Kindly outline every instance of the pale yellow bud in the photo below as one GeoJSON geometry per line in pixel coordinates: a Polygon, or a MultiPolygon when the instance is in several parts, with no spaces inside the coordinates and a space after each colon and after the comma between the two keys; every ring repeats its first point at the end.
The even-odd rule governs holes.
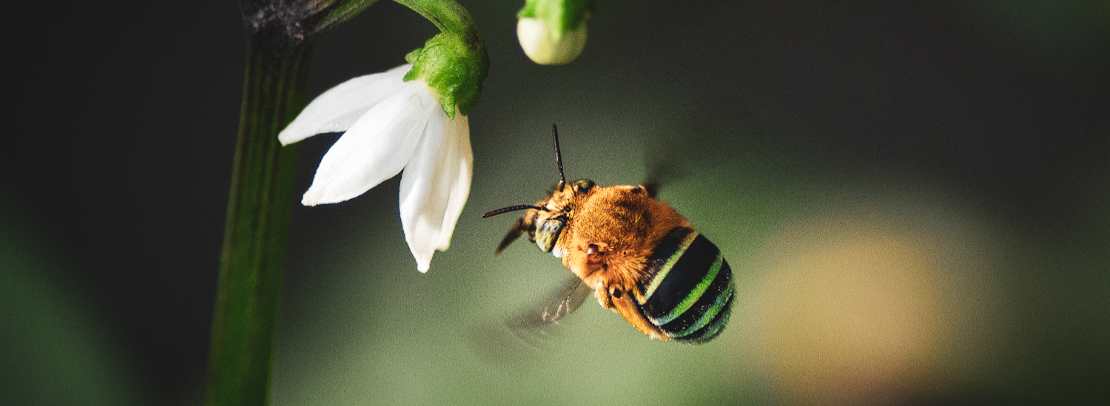
{"type": "Polygon", "coordinates": [[[576,29],[565,32],[559,40],[555,40],[551,31],[543,21],[537,18],[519,18],[517,29],[518,39],[526,55],[537,64],[546,65],[559,65],[571,62],[581,54],[585,46],[587,35],[587,23],[583,20],[576,29]]]}

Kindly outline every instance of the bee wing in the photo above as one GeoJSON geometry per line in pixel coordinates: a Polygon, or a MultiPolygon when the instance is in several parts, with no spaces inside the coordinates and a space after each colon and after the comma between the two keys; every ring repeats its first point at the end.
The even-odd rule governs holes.
{"type": "Polygon", "coordinates": [[[671,181],[678,177],[677,171],[669,166],[667,162],[653,162],[648,168],[647,179],[641,184],[647,192],[648,196],[654,199],[657,198],[658,192],[660,188],[663,184],[671,181]]]}
{"type": "Polygon", "coordinates": [[[559,287],[548,294],[534,307],[529,308],[507,319],[505,323],[508,327],[515,329],[538,329],[556,322],[579,308],[593,290],[575,275],[562,283],[559,287]]]}
{"type": "Polygon", "coordinates": [[[659,187],[660,189],[660,183],[653,180],[649,180],[642,185],[645,189],[649,197],[653,199],[657,198],[659,187]]]}
{"type": "Polygon", "coordinates": [[[647,192],[649,197],[656,198],[660,187],[669,183],[672,183],[683,178],[687,175],[686,171],[680,161],[679,153],[687,148],[683,145],[677,145],[667,142],[655,147],[650,153],[646,168],[646,178],[642,184],[647,192]]]}
{"type": "Polygon", "coordinates": [[[593,291],[576,276],[565,281],[526,308],[500,320],[492,320],[474,325],[468,334],[472,345],[492,363],[503,365],[507,363],[530,363],[534,357],[533,353],[520,351],[525,348],[533,350],[550,350],[556,341],[552,341],[554,331],[543,328],[555,323],[577,309],[593,291]],[[506,327],[509,334],[505,334],[506,327]]]}

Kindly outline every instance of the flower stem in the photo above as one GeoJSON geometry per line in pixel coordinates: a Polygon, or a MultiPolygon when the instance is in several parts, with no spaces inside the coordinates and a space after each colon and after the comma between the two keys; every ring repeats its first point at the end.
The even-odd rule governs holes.
{"type": "Polygon", "coordinates": [[[479,46],[481,39],[476,26],[468,11],[454,0],[394,0],[395,2],[403,5],[423,16],[435,25],[441,32],[457,35],[465,39],[465,42],[473,46],[479,46]]]}
{"type": "Polygon", "coordinates": [[[207,405],[265,405],[268,401],[273,353],[291,208],[293,201],[297,150],[295,146],[281,147],[276,134],[304,108],[311,49],[309,44],[274,41],[264,33],[249,34],[238,140],[236,146],[210,348],[207,405]]]}

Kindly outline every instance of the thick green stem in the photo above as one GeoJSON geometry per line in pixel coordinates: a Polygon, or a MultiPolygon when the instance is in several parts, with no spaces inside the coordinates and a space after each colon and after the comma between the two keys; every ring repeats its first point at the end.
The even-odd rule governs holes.
{"type": "Polygon", "coordinates": [[[282,147],[276,136],[304,107],[311,47],[304,43],[293,45],[267,40],[266,35],[255,34],[249,37],[240,125],[234,161],[210,350],[207,405],[263,405],[267,404],[290,213],[293,202],[297,147],[282,147]]]}
{"type": "Polygon", "coordinates": [[[454,0],[393,0],[411,9],[426,18],[444,33],[454,34],[464,38],[467,43],[473,46],[479,46],[481,39],[476,26],[468,11],[454,0]]]}

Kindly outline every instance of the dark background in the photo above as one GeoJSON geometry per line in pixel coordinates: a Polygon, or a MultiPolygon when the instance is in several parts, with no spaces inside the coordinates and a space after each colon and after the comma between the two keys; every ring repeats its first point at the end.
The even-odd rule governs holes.
{"type": "MultiPolygon", "coordinates": [[[[908,399],[1038,403],[1110,397],[1105,388],[1110,336],[1110,265],[1110,5],[1098,0],[1036,1],[849,2],[841,1],[599,2],[585,53],[568,67],[539,67],[527,61],[514,39],[517,2],[465,2],[481,29],[493,60],[483,99],[470,116],[475,168],[473,188],[450,251],[437,253],[429,275],[418,275],[402,242],[396,217],[396,178],[348,204],[318,208],[295,207],[275,384],[275,403],[297,403],[293,381],[313,386],[297,345],[332,348],[352,337],[312,338],[314,330],[328,336],[319,315],[343,312],[331,290],[350,281],[310,265],[328,250],[352,249],[337,261],[358,261],[388,250],[398,264],[369,279],[432,285],[447,275],[477,282],[460,293],[429,292],[452,306],[473,307],[476,320],[523,300],[479,293],[508,276],[493,271],[491,250],[510,220],[480,223],[476,217],[488,209],[535,200],[553,179],[546,132],[552,121],[560,123],[570,178],[588,175],[603,184],[638,182],[653,163],[665,163],[680,185],[668,199],[685,196],[694,224],[729,225],[713,212],[752,226],[734,242],[767,241],[779,225],[818,209],[828,195],[907,195],[957,201],[965,218],[990,230],[993,264],[986,267],[1006,301],[997,305],[1003,340],[970,380],[908,399]],[[735,209],[736,196],[749,197],[776,211],[752,214],[735,209]],[[385,248],[367,250],[366,238],[385,248]]],[[[6,129],[0,161],[0,392],[29,403],[140,404],[197,404],[202,399],[208,340],[242,81],[244,42],[238,9],[234,1],[108,2],[42,9],[12,18],[3,101],[6,129]]],[[[352,77],[391,68],[435,32],[432,26],[401,6],[384,1],[318,41],[309,86],[309,97],[352,77]]],[[[304,190],[333,135],[302,142],[298,189],[304,190]]],[[[769,379],[744,401],[798,403],[769,379]]],[[[517,260],[557,268],[555,261],[517,246],[517,260]]],[[[435,403],[437,398],[381,398],[379,402],[435,403]]],[[[620,321],[601,311],[597,323],[616,328],[620,321]]],[[[401,317],[386,306],[377,317],[401,317]]],[[[648,341],[630,334],[617,341],[648,341]]]]}

